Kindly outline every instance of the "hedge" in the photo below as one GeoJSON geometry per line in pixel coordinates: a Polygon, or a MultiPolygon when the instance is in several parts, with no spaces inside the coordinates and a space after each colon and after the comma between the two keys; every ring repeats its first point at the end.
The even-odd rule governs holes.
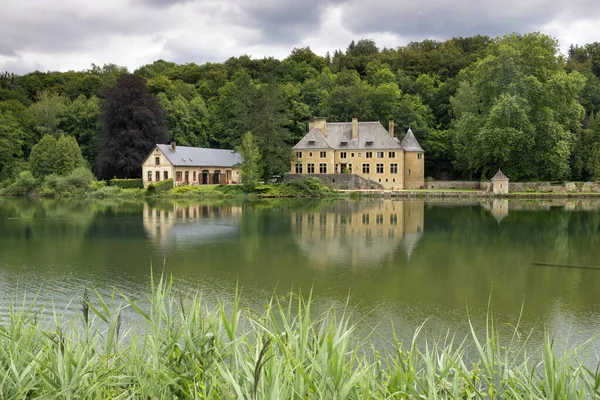
{"type": "Polygon", "coordinates": [[[119,179],[115,178],[110,180],[109,183],[110,186],[115,186],[120,187],[123,189],[129,189],[133,188],[135,189],[139,189],[143,188],[143,181],[141,178],[137,179],[119,179]]]}
{"type": "Polygon", "coordinates": [[[167,179],[169,180],[165,180],[154,183],[148,185],[147,189],[148,193],[152,194],[156,194],[168,191],[168,190],[173,189],[174,185],[173,184],[173,179],[167,179]]]}

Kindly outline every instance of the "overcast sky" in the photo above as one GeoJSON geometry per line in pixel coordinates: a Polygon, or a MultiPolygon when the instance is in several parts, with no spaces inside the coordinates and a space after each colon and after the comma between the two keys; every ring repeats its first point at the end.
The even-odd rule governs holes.
{"type": "Polygon", "coordinates": [[[398,47],[414,40],[438,39],[479,34],[495,36],[513,32],[526,33],[538,30],[556,37],[564,50],[571,44],[582,44],[600,41],[600,8],[595,0],[299,0],[2,0],[0,7],[0,71],[23,73],[35,70],[83,70],[94,64],[113,63],[126,66],[131,70],[161,58],[179,63],[221,62],[232,56],[247,54],[255,58],[270,56],[282,59],[295,47],[309,47],[319,55],[337,49],[345,49],[351,40],[365,38],[374,39],[379,47],[398,47]]]}

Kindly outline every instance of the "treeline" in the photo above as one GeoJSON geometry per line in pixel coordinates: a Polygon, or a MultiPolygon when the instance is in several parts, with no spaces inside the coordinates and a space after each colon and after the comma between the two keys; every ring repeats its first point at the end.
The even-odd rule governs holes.
{"type": "MultiPolygon", "coordinates": [[[[243,134],[251,130],[261,152],[261,173],[263,177],[281,174],[289,169],[290,148],[305,133],[307,120],[315,116],[325,116],[329,121],[380,120],[386,127],[388,119],[394,119],[399,136],[410,126],[426,151],[426,176],[465,179],[490,178],[499,167],[513,180],[592,180],[600,178],[600,74],[600,43],[571,47],[566,57],[560,54],[557,41],[543,34],[533,33],[493,38],[483,36],[453,38],[443,42],[427,40],[392,49],[379,49],[372,40],[361,40],[324,57],[316,55],[308,48],[294,49],[284,61],[273,58],[254,59],[245,55],[217,63],[179,65],[161,60],[133,71],[133,75],[145,79],[146,89],[166,112],[157,111],[151,100],[127,112],[142,120],[144,115],[157,125],[153,138],[173,139],[180,145],[231,148],[240,145],[243,134]],[[166,126],[168,133],[163,134],[161,126],[166,126]]],[[[45,135],[74,137],[87,164],[98,177],[133,176],[141,170],[135,163],[145,155],[147,145],[128,146],[119,142],[119,132],[132,127],[118,112],[115,101],[128,97],[117,93],[116,83],[129,73],[126,68],[113,65],[93,66],[89,70],[76,72],[34,72],[21,76],[5,73],[0,76],[0,181],[9,180],[25,169],[30,169],[32,149],[45,135]],[[117,149],[120,160],[132,156],[115,168],[117,149]]],[[[135,79],[128,86],[137,86],[135,79]]]]}

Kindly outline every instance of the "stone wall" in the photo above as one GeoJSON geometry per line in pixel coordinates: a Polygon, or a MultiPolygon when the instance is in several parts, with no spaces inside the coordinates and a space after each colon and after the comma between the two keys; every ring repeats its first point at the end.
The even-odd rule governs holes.
{"type": "Polygon", "coordinates": [[[584,193],[595,192],[600,192],[600,183],[590,182],[566,182],[562,183],[552,182],[510,182],[509,188],[510,192],[536,192],[559,193],[567,193],[580,192],[584,193]]]}
{"type": "Polygon", "coordinates": [[[482,189],[482,182],[478,181],[428,181],[424,183],[426,189],[471,189],[478,190],[482,189]]]}
{"type": "Polygon", "coordinates": [[[324,184],[330,187],[341,190],[362,190],[371,189],[382,190],[385,188],[381,184],[361,177],[355,174],[343,173],[345,174],[316,174],[304,175],[296,174],[284,174],[284,182],[288,182],[297,179],[312,177],[319,179],[324,184]]]}

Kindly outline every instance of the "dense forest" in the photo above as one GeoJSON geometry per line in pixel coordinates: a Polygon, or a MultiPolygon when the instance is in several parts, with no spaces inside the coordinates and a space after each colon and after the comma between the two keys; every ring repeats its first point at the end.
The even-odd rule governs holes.
{"type": "Polygon", "coordinates": [[[306,48],[296,48],[283,60],[272,58],[255,59],[245,55],[217,63],[179,65],[160,60],[131,72],[117,65],[92,66],[86,71],[34,72],[20,76],[8,73],[0,74],[0,181],[8,181],[23,170],[55,172],[47,161],[57,153],[73,151],[72,157],[62,161],[64,165],[80,165],[77,144],[85,162],[98,177],[140,175],[136,163],[147,149],[144,145],[131,148],[115,144],[119,139],[117,118],[123,118],[125,108],[154,131],[146,140],[175,140],[179,145],[227,148],[239,146],[245,132],[252,131],[261,152],[261,170],[264,177],[280,174],[289,168],[290,147],[306,132],[308,119],[318,115],[330,121],[379,120],[385,125],[393,118],[399,136],[410,126],[426,151],[426,176],[434,178],[475,179],[490,178],[499,167],[513,180],[600,180],[600,43],[570,47],[567,56],[560,54],[558,41],[540,33],[493,38],[480,36],[439,41],[427,40],[392,49],[380,48],[371,40],[361,40],[323,57],[306,48]],[[112,156],[122,149],[121,158],[136,156],[119,166],[101,154],[109,148],[112,156]],[[135,108],[117,104],[124,99],[143,99],[135,108]],[[117,84],[126,77],[135,77],[120,86],[132,91],[123,96],[117,84]]]}

